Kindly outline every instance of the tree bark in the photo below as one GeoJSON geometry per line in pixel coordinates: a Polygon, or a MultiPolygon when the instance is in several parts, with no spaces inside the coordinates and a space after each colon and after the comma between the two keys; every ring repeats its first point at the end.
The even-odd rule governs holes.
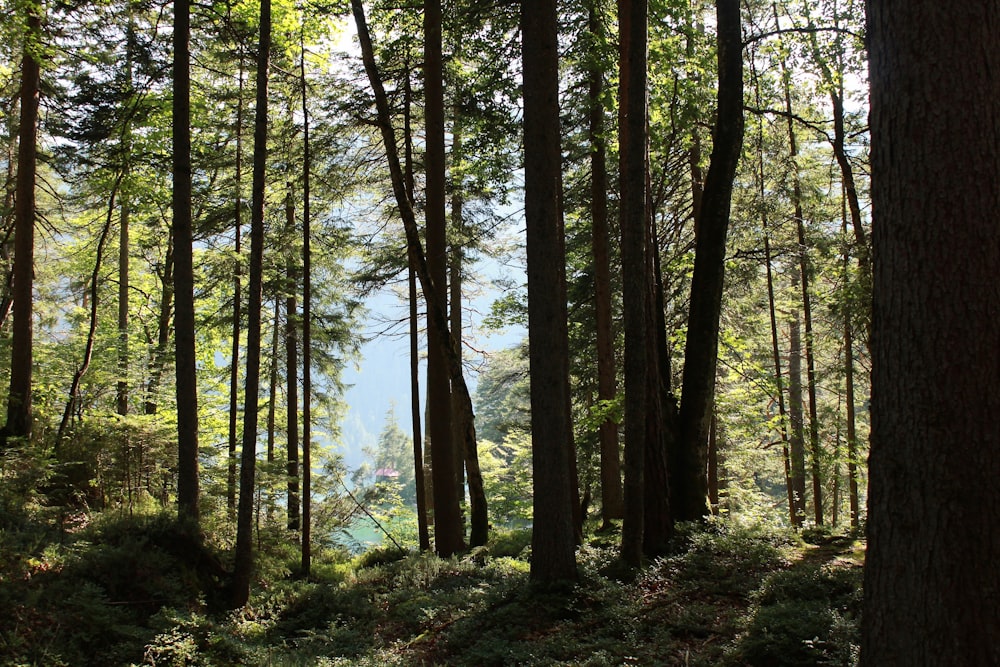
{"type": "MultiPolygon", "coordinates": [[[[801,340],[801,325],[798,311],[795,310],[789,325],[789,417],[791,430],[790,441],[791,480],[795,514],[799,519],[792,525],[801,525],[806,513],[804,408],[801,377],[801,361],[802,357],[801,340]]],[[[797,276],[793,276],[793,288],[798,286],[797,276]]]]}
{"type": "MultiPolygon", "coordinates": [[[[426,142],[425,163],[426,171],[425,198],[427,255],[428,269],[434,284],[441,287],[434,295],[438,300],[433,309],[447,312],[446,294],[447,272],[444,119],[442,46],[442,12],[440,0],[424,0],[424,67],[426,142]]],[[[433,485],[435,513],[435,547],[439,556],[448,557],[464,548],[459,495],[457,491],[457,458],[451,432],[452,415],[449,377],[446,354],[438,346],[429,346],[427,366],[430,420],[433,485]]],[[[437,330],[438,323],[432,314],[428,316],[429,337],[441,337],[444,333],[437,330]]]]}
{"type": "Polygon", "coordinates": [[[525,214],[527,233],[528,312],[534,518],[530,578],[539,584],[576,580],[574,510],[572,483],[572,426],[569,411],[569,354],[568,350],[564,230],[560,207],[561,175],[560,129],[558,91],[558,38],[556,0],[539,0],[521,5],[523,72],[525,171],[525,214]]]}
{"type": "Polygon", "coordinates": [[[671,502],[675,519],[680,521],[701,520],[710,514],[707,490],[707,450],[718,357],[719,322],[724,281],[725,257],[733,184],[742,146],[744,125],[743,108],[743,71],[740,5],[739,0],[716,0],[719,62],[718,105],[712,152],[703,192],[696,247],[682,385],[682,399],[679,416],[679,441],[671,467],[674,482],[671,486],[671,502]]]}
{"type": "Polygon", "coordinates": [[[35,189],[37,154],[37,132],[40,89],[40,64],[36,50],[41,49],[42,27],[42,6],[25,5],[27,14],[22,63],[20,105],[21,112],[18,145],[18,166],[15,186],[14,261],[12,295],[13,299],[10,380],[7,402],[6,424],[0,433],[0,446],[6,445],[9,439],[29,440],[32,433],[33,295],[33,249],[35,209],[35,189]]]}
{"type": "Polygon", "coordinates": [[[261,347],[261,323],[265,190],[268,121],[268,73],[271,42],[271,0],[260,0],[260,31],[256,78],[256,98],[253,166],[248,297],[248,317],[244,416],[236,542],[231,604],[233,608],[244,607],[249,598],[253,566],[252,526],[255,478],[261,347]]]}
{"type": "MultiPolygon", "coordinates": [[[[602,410],[615,399],[617,392],[617,379],[612,322],[609,215],[608,210],[608,185],[603,92],[604,86],[603,73],[596,63],[589,69],[589,135],[591,146],[591,187],[592,251],[594,263],[595,319],[598,384],[598,400],[602,402],[602,410]]],[[[624,513],[618,424],[608,416],[599,426],[602,516],[604,527],[610,527],[612,520],[622,519],[624,513]]],[[[589,6],[588,30],[595,45],[603,40],[603,24],[595,0],[589,6]]]]}
{"type": "Polygon", "coordinates": [[[196,369],[193,247],[190,84],[190,0],[174,0],[174,22],[173,172],[173,213],[175,328],[176,394],[178,429],[178,505],[180,517],[197,521],[199,513],[198,446],[198,410],[196,369]]]}
{"type": "Polygon", "coordinates": [[[902,3],[868,0],[868,33],[870,41],[874,295],[872,330],[872,425],[861,665],[1000,665],[1000,570],[990,565],[1000,561],[1000,534],[995,527],[1000,504],[996,481],[1000,475],[1000,393],[996,387],[1000,362],[1000,283],[995,279],[1000,260],[997,226],[1000,194],[1000,6],[996,2],[946,3],[924,0],[902,3]]]}
{"type": "MultiPolygon", "coordinates": [[[[408,259],[409,330],[410,356],[411,425],[415,483],[415,496],[418,525],[418,536],[420,552],[430,551],[426,481],[422,440],[420,406],[418,312],[418,301],[416,272],[411,255],[408,259]]],[[[408,61],[404,83],[404,170],[405,188],[410,202],[414,197],[414,185],[411,120],[412,114],[412,91],[408,61]]]]}

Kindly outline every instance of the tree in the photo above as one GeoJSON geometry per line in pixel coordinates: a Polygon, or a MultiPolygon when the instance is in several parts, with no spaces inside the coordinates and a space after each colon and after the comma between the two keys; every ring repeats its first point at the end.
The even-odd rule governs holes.
{"type": "Polygon", "coordinates": [[[868,33],[870,41],[874,295],[872,326],[872,422],[861,665],[990,665],[1000,663],[1000,604],[1000,571],[987,565],[1000,559],[995,519],[1000,503],[996,480],[1000,474],[1000,392],[996,387],[1000,333],[1000,284],[995,279],[1000,257],[997,229],[1000,169],[1000,7],[994,1],[947,5],[930,0],[900,3],[872,0],[868,4],[868,33]]]}
{"type": "MultiPolygon", "coordinates": [[[[434,310],[446,311],[447,260],[445,174],[445,152],[442,41],[442,12],[440,0],[426,0],[424,4],[424,62],[426,149],[425,158],[426,180],[426,253],[430,277],[436,286],[434,310]]],[[[435,548],[439,556],[451,556],[463,548],[462,523],[457,489],[456,448],[465,444],[453,443],[451,428],[452,408],[446,353],[438,346],[428,345],[428,402],[434,502],[435,548]]],[[[428,337],[442,337],[449,330],[437,331],[439,324],[428,308],[428,337]]]]}
{"type": "MultiPolygon", "coordinates": [[[[605,128],[605,112],[603,103],[604,75],[597,59],[597,46],[603,39],[603,17],[598,13],[599,3],[593,0],[588,8],[588,30],[592,44],[592,63],[589,73],[589,131],[591,143],[591,181],[592,247],[594,266],[594,289],[598,390],[598,401],[613,402],[617,393],[617,379],[612,322],[611,273],[609,220],[607,197],[608,185],[605,128]]],[[[606,527],[614,519],[621,519],[624,515],[618,426],[608,414],[599,427],[601,467],[602,516],[606,527]]]]}
{"type": "Polygon", "coordinates": [[[671,463],[672,478],[671,493],[672,508],[676,521],[700,520],[710,514],[707,487],[707,453],[718,356],[719,322],[725,271],[725,254],[734,179],[742,147],[744,123],[743,110],[743,70],[740,4],[738,0],[716,0],[719,68],[718,104],[711,159],[701,199],[691,297],[679,420],[679,438],[671,463]]]}
{"type": "Polygon", "coordinates": [[[173,111],[173,221],[172,228],[174,271],[176,392],[178,432],[178,506],[180,516],[197,520],[199,512],[198,447],[198,402],[196,369],[193,247],[190,78],[190,0],[174,0],[173,111]]]}
{"type": "Polygon", "coordinates": [[[257,60],[251,219],[248,300],[247,312],[248,316],[244,417],[240,475],[240,492],[237,514],[237,536],[231,605],[235,608],[244,606],[249,598],[253,561],[252,526],[255,478],[261,348],[261,325],[265,195],[268,113],[268,77],[271,43],[271,0],[260,0],[260,31],[257,60]]]}
{"type": "Polygon", "coordinates": [[[40,67],[42,43],[42,5],[24,3],[26,15],[21,77],[20,106],[21,111],[18,144],[14,231],[15,235],[13,281],[13,326],[10,383],[7,401],[7,419],[0,435],[3,445],[11,438],[30,439],[32,432],[32,346],[33,342],[32,305],[33,301],[35,194],[38,113],[40,89],[40,67]]]}
{"type": "Polygon", "coordinates": [[[560,206],[561,170],[559,109],[557,15],[555,0],[538,0],[521,6],[524,94],[525,210],[527,234],[528,326],[530,342],[532,460],[534,489],[534,523],[532,533],[531,580],[544,583],[576,579],[573,491],[571,487],[572,462],[566,301],[564,229],[560,206]]]}

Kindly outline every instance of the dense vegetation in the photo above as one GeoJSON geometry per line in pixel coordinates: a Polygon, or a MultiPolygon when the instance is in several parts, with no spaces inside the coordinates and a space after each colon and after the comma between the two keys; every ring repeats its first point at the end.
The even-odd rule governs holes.
{"type": "Polygon", "coordinates": [[[917,0],[887,17],[881,2],[845,0],[579,0],[386,2],[293,0],[0,0],[0,181],[0,382],[7,384],[0,446],[0,658],[4,664],[563,664],[844,665],[910,656],[911,663],[989,664],[1000,656],[978,638],[1000,628],[991,595],[998,545],[980,537],[997,502],[996,380],[995,191],[966,177],[971,152],[995,168],[998,142],[960,126],[968,99],[974,128],[995,128],[997,57],[995,5],[939,16],[941,3],[917,0]],[[362,466],[348,471],[343,458],[344,374],[368,336],[404,334],[410,340],[409,419],[390,411],[362,466]],[[527,334],[508,350],[482,349],[478,334],[512,327],[527,334]],[[906,55],[927,40],[957,74],[945,76],[906,55]],[[953,37],[966,31],[984,44],[968,71],[953,37]],[[389,294],[406,314],[365,312],[366,299],[389,294]],[[867,560],[864,631],[859,630],[861,561],[867,560]],[[472,298],[487,293],[491,312],[470,317],[472,298]],[[927,29],[950,20],[952,41],[927,29]]]}
{"type": "Polygon", "coordinates": [[[814,532],[811,545],[785,528],[721,520],[679,531],[672,555],[622,579],[614,532],[591,536],[578,553],[581,583],[563,590],[532,587],[527,580],[530,534],[516,531],[496,534],[490,544],[461,558],[446,559],[385,547],[351,558],[343,551],[325,550],[315,558],[312,581],[287,576],[297,565],[297,552],[274,535],[263,535],[259,574],[266,582],[246,608],[225,614],[218,610],[220,580],[182,540],[172,517],[105,517],[61,537],[46,527],[26,524],[5,532],[0,600],[9,620],[1,631],[3,664],[288,665],[495,665],[530,664],[851,665],[857,657],[862,543],[814,532]]]}

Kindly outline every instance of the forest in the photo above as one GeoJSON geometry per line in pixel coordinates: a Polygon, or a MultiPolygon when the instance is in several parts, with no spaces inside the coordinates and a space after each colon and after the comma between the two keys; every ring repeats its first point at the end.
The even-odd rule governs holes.
{"type": "Polygon", "coordinates": [[[601,0],[202,0],[0,0],[0,127],[4,165],[0,262],[0,596],[0,665],[1000,665],[1000,544],[992,521],[1000,506],[1000,350],[1000,234],[1000,6],[980,0],[958,9],[932,0],[601,0]],[[407,371],[383,389],[406,393],[363,449],[364,464],[347,464],[348,370],[365,366],[364,345],[390,337],[407,341],[407,371]]]}

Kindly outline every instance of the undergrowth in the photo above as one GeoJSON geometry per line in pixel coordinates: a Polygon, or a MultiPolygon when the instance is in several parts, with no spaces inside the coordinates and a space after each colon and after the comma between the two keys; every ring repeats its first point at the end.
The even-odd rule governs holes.
{"type": "Polygon", "coordinates": [[[343,552],[325,551],[316,557],[312,581],[296,577],[295,547],[274,537],[258,558],[259,581],[250,605],[236,612],[225,612],[213,602],[222,585],[211,548],[181,549],[185,534],[169,517],[101,520],[75,533],[54,532],[27,523],[0,533],[0,606],[9,620],[0,627],[0,664],[5,665],[474,665],[851,665],[856,661],[861,569],[858,546],[849,539],[810,546],[789,531],[762,524],[723,519],[679,528],[672,553],[626,578],[607,575],[618,571],[617,534],[595,534],[578,550],[579,582],[561,591],[538,589],[529,582],[530,535],[524,531],[496,533],[488,546],[451,560],[395,549],[374,550],[353,558],[343,552]]]}

